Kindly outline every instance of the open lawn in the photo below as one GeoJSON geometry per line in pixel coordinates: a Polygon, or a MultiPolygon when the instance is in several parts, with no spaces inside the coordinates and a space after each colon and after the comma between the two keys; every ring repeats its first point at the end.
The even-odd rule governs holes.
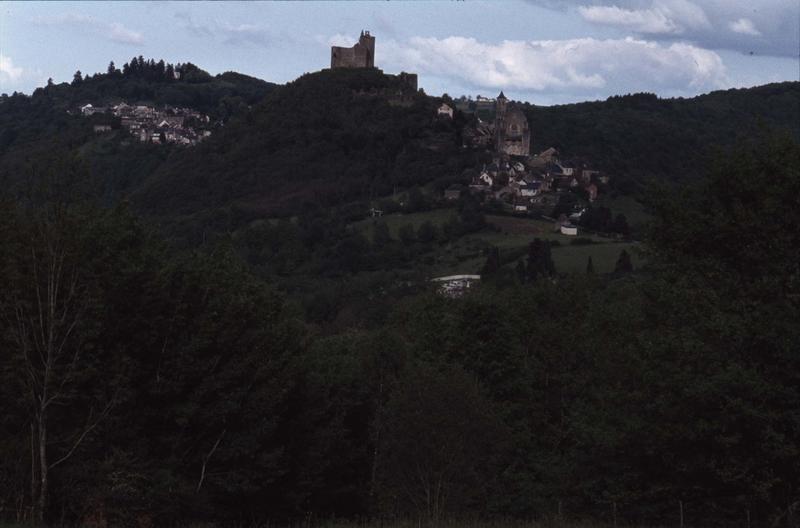
{"type": "Polygon", "coordinates": [[[557,271],[561,273],[584,273],[587,267],[588,257],[592,257],[593,265],[596,273],[608,273],[613,272],[619,254],[624,248],[631,256],[631,260],[635,268],[639,267],[642,263],[636,243],[617,242],[619,243],[608,243],[573,246],[574,245],[556,247],[552,248],[552,257],[557,271]]]}
{"type": "Polygon", "coordinates": [[[375,222],[382,220],[386,223],[390,233],[393,238],[397,238],[399,230],[402,226],[410,224],[416,231],[424,222],[429,221],[435,226],[440,227],[450,219],[456,217],[457,211],[452,208],[438,209],[407,214],[403,213],[396,213],[385,215],[380,218],[368,218],[354,223],[353,226],[357,229],[362,229],[366,231],[366,234],[371,240],[375,222]]]}
{"type": "Polygon", "coordinates": [[[604,206],[610,209],[614,215],[620,214],[624,214],[629,225],[636,232],[640,231],[652,218],[641,203],[631,196],[613,196],[605,194],[599,196],[593,207],[597,207],[604,206]]]}
{"type": "MultiPolygon", "coordinates": [[[[435,247],[434,251],[420,259],[419,265],[428,268],[427,272],[432,276],[455,274],[478,274],[486,260],[486,250],[493,245],[499,248],[502,262],[512,267],[519,258],[525,258],[527,245],[535,238],[559,242],[552,249],[552,256],[558,273],[585,273],[588,257],[592,257],[596,273],[611,273],[621,250],[625,249],[630,253],[635,268],[643,264],[636,243],[619,241],[587,233],[579,233],[580,238],[590,239],[593,243],[585,245],[571,244],[578,237],[567,236],[553,230],[553,222],[522,217],[495,215],[487,215],[486,220],[489,227],[479,232],[469,234],[435,247]]],[[[400,228],[405,225],[411,225],[416,229],[427,220],[439,228],[457,213],[452,207],[408,214],[398,213],[384,216],[382,220],[386,222],[392,237],[397,239],[400,228]]],[[[362,229],[370,240],[376,220],[370,218],[352,224],[357,229],[362,229]]]]}

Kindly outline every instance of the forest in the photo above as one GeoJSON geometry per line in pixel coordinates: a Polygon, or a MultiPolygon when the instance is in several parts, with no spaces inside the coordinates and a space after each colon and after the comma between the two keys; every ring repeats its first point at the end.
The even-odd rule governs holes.
{"type": "MultiPolygon", "coordinates": [[[[464,197],[441,228],[428,222],[391,231],[385,221],[364,219],[369,202],[410,214],[432,208],[433,190],[456,180],[482,154],[456,148],[465,116],[444,124],[429,118],[436,101],[420,93],[396,106],[369,90],[394,89],[378,72],[322,72],[270,90],[259,103],[228,118],[218,135],[193,150],[97,138],[83,118],[62,114],[46,92],[2,98],[0,119],[19,124],[0,146],[0,387],[0,521],[72,526],[317,525],[336,519],[435,526],[471,519],[561,520],[645,526],[685,526],[795,526],[800,515],[800,226],[800,153],[796,101],[786,96],[787,109],[728,137],[723,117],[700,130],[674,117],[686,141],[718,146],[698,159],[690,178],[638,180],[634,191],[651,215],[640,245],[644,266],[620,261],[613,272],[564,273],[552,264],[551,244],[532,236],[526,252],[507,260],[487,250],[481,285],[460,298],[441,296],[420,271],[432,252],[488,227],[475,202],[464,197]],[[404,203],[391,199],[397,187],[404,203]]],[[[623,110],[637,120],[659,104],[699,108],[797,90],[797,83],[681,101],[626,97],[593,104],[610,117],[623,110]]],[[[564,123],[587,118],[581,105],[531,109],[533,121],[561,111],[564,123]]],[[[633,142],[629,159],[647,160],[652,144],[633,142]]],[[[610,136],[599,134],[585,149],[605,149],[610,136]]],[[[668,172],[653,154],[649,177],[668,172]]],[[[107,82],[106,73],[79,83],[107,82]]],[[[682,145],[663,144],[663,156],[682,145]]]]}

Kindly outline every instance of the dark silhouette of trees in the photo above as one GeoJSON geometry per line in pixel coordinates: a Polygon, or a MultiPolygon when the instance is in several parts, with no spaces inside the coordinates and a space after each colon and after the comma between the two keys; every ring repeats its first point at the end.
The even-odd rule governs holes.
{"type": "Polygon", "coordinates": [[[625,249],[621,250],[621,251],[615,264],[614,273],[619,274],[629,273],[633,271],[633,265],[631,260],[630,255],[625,249]]]}
{"type": "Polygon", "coordinates": [[[486,261],[481,270],[481,278],[485,280],[493,276],[500,269],[501,265],[499,249],[495,246],[492,246],[488,249],[486,261]]]}
{"type": "Polygon", "coordinates": [[[526,271],[527,280],[533,282],[541,278],[552,277],[555,273],[555,266],[552,259],[550,244],[545,240],[536,238],[529,244],[526,271]]]}

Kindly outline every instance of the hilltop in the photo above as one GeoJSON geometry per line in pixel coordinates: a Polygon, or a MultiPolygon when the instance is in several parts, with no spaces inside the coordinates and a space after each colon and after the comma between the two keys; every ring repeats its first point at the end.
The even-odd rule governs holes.
{"type": "MultiPolygon", "coordinates": [[[[175,66],[138,57],[118,70],[110,64],[108,72],[39,88],[29,97],[18,94],[3,98],[0,107],[0,168],[11,181],[24,169],[24,159],[48,158],[68,151],[79,156],[94,169],[95,185],[101,185],[108,200],[129,197],[139,210],[162,216],[233,207],[249,217],[293,215],[308,208],[377,199],[414,186],[429,186],[438,191],[453,183],[465,183],[464,170],[487,158],[479,152],[463,152],[461,132],[473,117],[457,111],[452,122],[434,119],[440,99],[405,90],[399,78],[374,69],[342,69],[317,71],[281,86],[231,72],[213,76],[190,63],[175,66]],[[85,103],[106,104],[125,100],[130,104],[177,105],[197,110],[225,123],[204,146],[189,150],[156,148],[148,146],[124,147],[125,137],[95,138],[86,119],[69,114],[85,103]]],[[[720,91],[690,99],[660,99],[651,93],[612,97],[605,101],[546,107],[522,104],[532,128],[532,153],[551,147],[591,161],[610,176],[613,192],[638,196],[648,181],[689,181],[701,175],[716,149],[729,147],[761,128],[787,131],[800,138],[800,83],[787,82],[748,89],[720,91]]]]}

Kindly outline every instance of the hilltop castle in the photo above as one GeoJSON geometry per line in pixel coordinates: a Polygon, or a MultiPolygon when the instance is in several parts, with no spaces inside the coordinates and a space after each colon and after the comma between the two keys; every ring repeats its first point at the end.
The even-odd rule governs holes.
{"type": "Polygon", "coordinates": [[[369,31],[362,31],[358,43],[349,48],[334,46],[331,49],[331,68],[370,68],[374,67],[375,37],[371,36],[369,31]]]}
{"type": "Polygon", "coordinates": [[[495,151],[513,156],[530,156],[530,128],[525,114],[514,104],[509,105],[508,101],[501,90],[496,102],[496,111],[494,133],[495,151]]]}

